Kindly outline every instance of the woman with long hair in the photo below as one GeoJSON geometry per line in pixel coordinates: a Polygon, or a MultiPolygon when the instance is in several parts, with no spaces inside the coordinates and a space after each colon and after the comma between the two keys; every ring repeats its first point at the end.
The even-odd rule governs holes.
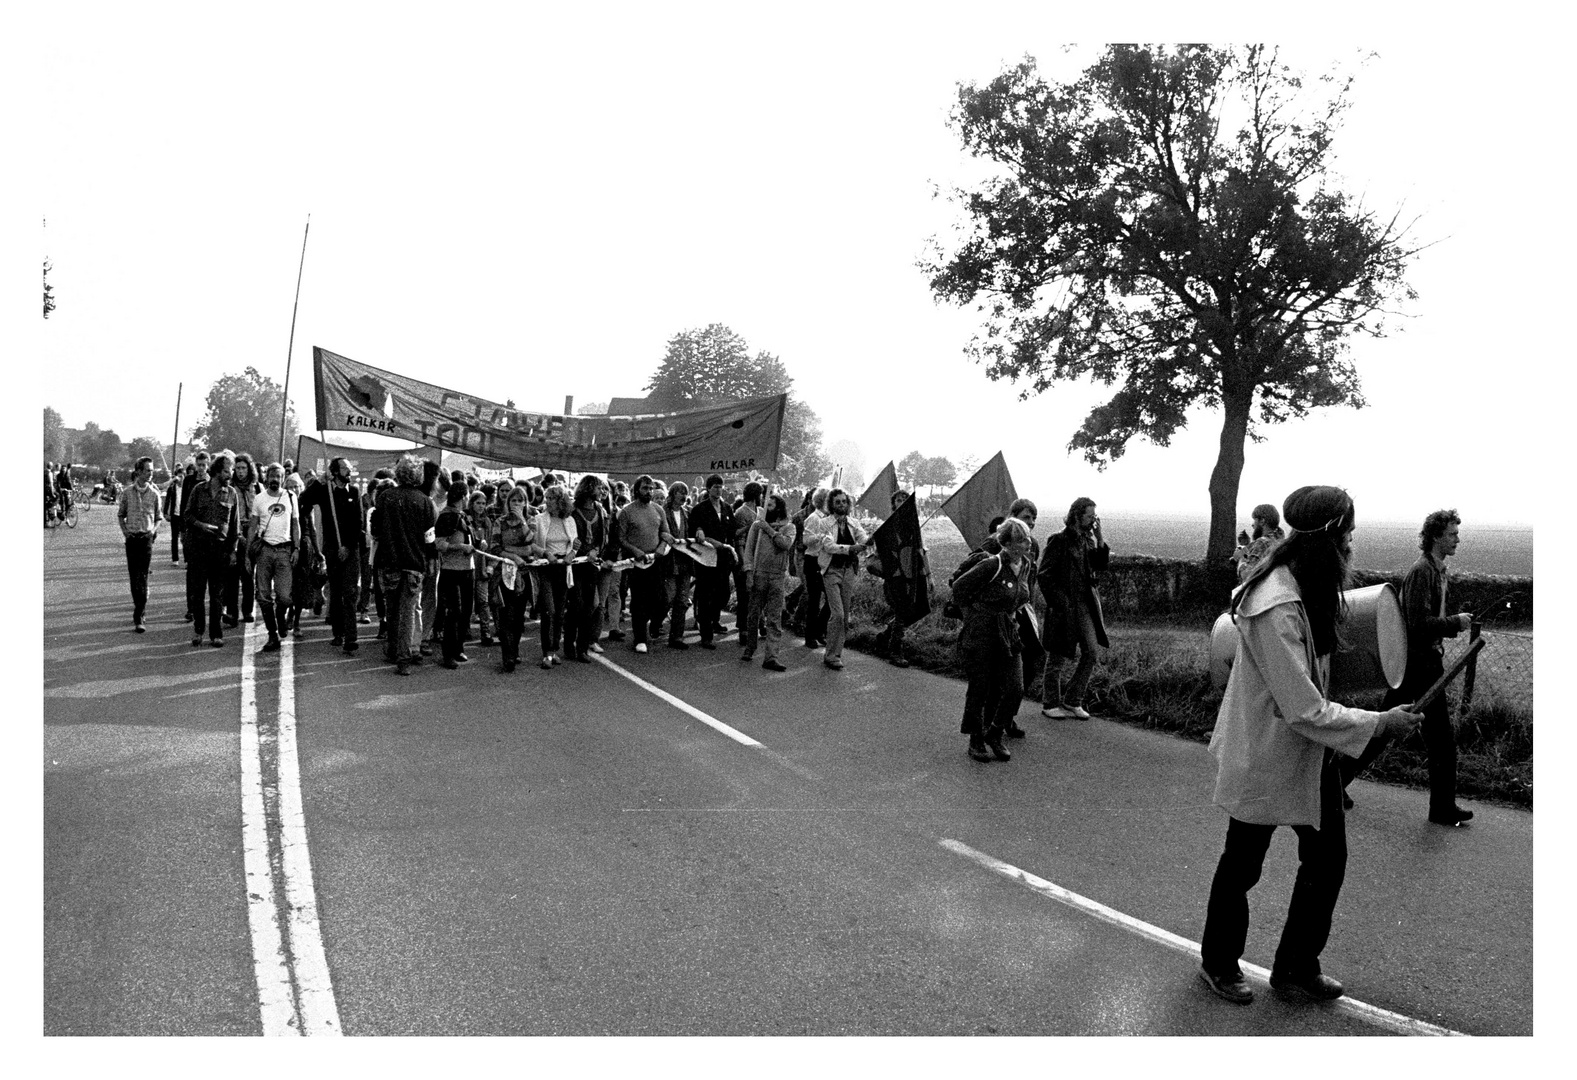
{"type": "Polygon", "coordinates": [[[501,587],[500,623],[501,671],[505,673],[513,672],[517,666],[526,613],[531,601],[530,575],[525,568],[532,555],[533,528],[528,514],[529,494],[526,488],[517,486],[507,491],[504,515],[499,522],[493,538],[493,553],[509,559],[515,564],[514,585],[501,587]]]}
{"type": "Polygon", "coordinates": [[[584,663],[590,663],[589,653],[603,651],[597,643],[599,614],[598,597],[600,562],[608,540],[608,517],[602,502],[605,484],[599,477],[587,473],[578,483],[575,491],[572,515],[577,537],[571,558],[589,560],[569,569],[573,582],[569,590],[568,611],[564,634],[564,649],[571,658],[584,663]]]}
{"type": "Polygon", "coordinates": [[[781,495],[771,494],[766,497],[766,513],[751,523],[742,550],[748,591],[743,607],[746,613],[741,661],[751,661],[764,625],[765,629],[765,658],[762,665],[766,670],[781,672],[787,669],[777,658],[778,644],[782,634],[780,622],[782,613],[788,564],[794,541],[794,527],[789,519],[786,502],[781,495]]]}
{"type": "Polygon", "coordinates": [[[1298,837],[1299,869],[1270,977],[1271,990],[1286,1000],[1329,1001],[1343,994],[1341,983],[1321,973],[1319,957],[1327,941],[1347,859],[1341,778],[1336,755],[1357,756],[1377,732],[1407,731],[1420,717],[1400,706],[1383,713],[1351,708],[1328,700],[1329,659],[1339,646],[1355,519],[1354,501],[1340,487],[1316,486],[1296,489],[1283,504],[1283,518],[1292,533],[1260,562],[1234,593],[1230,610],[1239,633],[1238,647],[1209,747],[1219,766],[1213,802],[1230,814],[1225,844],[1212,882],[1203,937],[1200,977],[1215,994],[1240,1005],[1254,997],[1239,967],[1249,924],[1248,891],[1257,883],[1272,834],[1278,825],[1291,825],[1298,837]]]}
{"type": "Polygon", "coordinates": [[[438,624],[441,628],[441,666],[451,670],[470,659],[463,651],[463,638],[470,619],[474,587],[474,539],[470,517],[465,513],[466,485],[452,482],[446,493],[446,505],[435,525],[435,545],[440,555],[440,570],[438,582],[438,624]]]}
{"type": "Polygon", "coordinates": [[[537,570],[542,593],[538,607],[542,649],[541,666],[546,669],[562,662],[561,644],[564,634],[567,609],[570,564],[579,540],[577,523],[572,515],[573,503],[567,488],[560,484],[551,484],[544,490],[543,507],[534,519],[533,555],[548,562],[537,570]]]}
{"type": "Polygon", "coordinates": [[[983,548],[969,555],[952,584],[952,597],[964,613],[957,651],[968,680],[960,731],[969,737],[967,753],[978,762],[1012,759],[1001,740],[1013,722],[1023,696],[1022,647],[1015,613],[1031,600],[1034,563],[1031,555],[1033,541],[1027,524],[1018,518],[1006,518],[994,532],[995,551],[983,548]]]}
{"type": "Polygon", "coordinates": [[[469,494],[468,513],[473,539],[473,604],[477,617],[479,633],[479,647],[488,647],[495,644],[497,633],[494,587],[496,580],[492,567],[496,565],[485,558],[483,553],[490,549],[494,524],[488,512],[492,497],[485,489],[469,494]]]}
{"type": "MultiPolygon", "coordinates": [[[[238,546],[234,572],[225,584],[225,626],[234,627],[240,622],[252,622],[255,596],[254,567],[248,559],[244,544],[238,546]]],[[[243,452],[236,455],[231,480],[232,486],[236,488],[242,510],[242,518],[246,519],[256,497],[261,491],[253,461],[249,454],[243,452]]]]}
{"type": "Polygon", "coordinates": [[[806,531],[807,553],[816,555],[829,613],[823,664],[835,670],[843,669],[841,654],[847,631],[855,581],[861,556],[869,546],[869,540],[863,528],[850,517],[853,499],[847,492],[838,487],[827,495],[825,515],[807,520],[806,531]]]}

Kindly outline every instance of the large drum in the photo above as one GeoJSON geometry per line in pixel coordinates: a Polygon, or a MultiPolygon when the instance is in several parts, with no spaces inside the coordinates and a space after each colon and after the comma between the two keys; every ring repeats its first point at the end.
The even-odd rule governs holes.
{"type": "MultiPolygon", "coordinates": [[[[1405,673],[1407,640],[1405,623],[1396,593],[1389,583],[1346,591],[1347,617],[1340,631],[1347,646],[1332,657],[1329,693],[1333,700],[1359,693],[1381,691],[1398,687],[1405,673]]],[[[1212,627],[1209,660],[1211,683],[1218,691],[1225,687],[1238,646],[1238,633],[1229,613],[1223,613],[1212,627]]]]}

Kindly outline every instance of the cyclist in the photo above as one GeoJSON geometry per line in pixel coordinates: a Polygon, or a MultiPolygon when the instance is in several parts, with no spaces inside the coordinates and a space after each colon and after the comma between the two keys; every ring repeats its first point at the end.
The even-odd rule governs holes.
{"type": "Polygon", "coordinates": [[[62,515],[68,510],[71,504],[72,490],[71,467],[69,463],[63,463],[60,468],[55,478],[56,495],[59,501],[60,511],[62,515]]]}

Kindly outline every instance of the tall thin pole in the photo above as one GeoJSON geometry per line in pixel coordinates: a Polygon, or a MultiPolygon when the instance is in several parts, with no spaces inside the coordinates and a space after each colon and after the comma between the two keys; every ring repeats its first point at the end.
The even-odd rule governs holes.
{"type": "Polygon", "coordinates": [[[309,213],[303,235],[303,244],[298,271],[298,280],[295,295],[289,341],[287,348],[287,364],[282,401],[278,460],[283,461],[285,457],[284,453],[289,400],[288,396],[294,332],[299,304],[299,298],[308,233],[310,229],[310,215],[309,213]]]}
{"type": "Polygon", "coordinates": [[[175,423],[174,430],[172,434],[172,443],[170,455],[171,459],[172,470],[173,474],[173,463],[176,456],[176,451],[178,443],[179,418],[182,394],[184,383],[182,382],[178,384],[178,390],[177,403],[175,413],[175,423]]]}

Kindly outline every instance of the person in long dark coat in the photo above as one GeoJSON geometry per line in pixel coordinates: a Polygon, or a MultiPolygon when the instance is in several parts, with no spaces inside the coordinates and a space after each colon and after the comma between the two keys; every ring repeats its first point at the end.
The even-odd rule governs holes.
{"type": "Polygon", "coordinates": [[[1036,578],[1048,605],[1042,641],[1047,653],[1043,683],[1043,716],[1088,720],[1090,715],[1081,705],[1097,660],[1096,647],[1109,647],[1096,588],[1097,574],[1107,569],[1110,551],[1103,539],[1094,501],[1084,496],[1074,501],[1065,519],[1065,528],[1047,541],[1036,578]],[[1064,681],[1064,670],[1078,653],[1078,664],[1071,678],[1064,681]]]}
{"type": "Polygon", "coordinates": [[[1002,744],[1003,735],[1012,722],[1023,696],[1021,644],[1014,613],[1031,599],[1033,564],[1029,558],[1032,541],[1026,524],[1011,517],[1002,523],[995,536],[1000,546],[998,553],[974,552],[952,581],[952,597],[964,614],[958,646],[959,658],[968,678],[961,732],[969,736],[968,755],[977,761],[1010,760],[1011,755],[1002,744]]]}

